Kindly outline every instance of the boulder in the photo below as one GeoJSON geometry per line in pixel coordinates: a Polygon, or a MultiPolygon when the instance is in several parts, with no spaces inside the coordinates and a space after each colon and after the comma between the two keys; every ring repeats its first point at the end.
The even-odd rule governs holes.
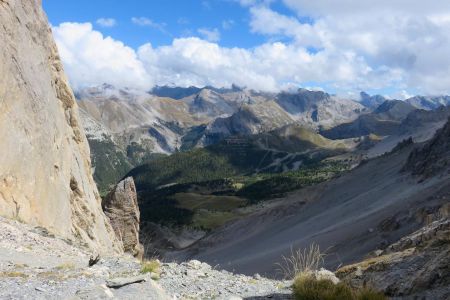
{"type": "Polygon", "coordinates": [[[116,185],[113,189],[103,200],[102,206],[105,213],[109,219],[117,237],[123,244],[124,251],[130,253],[134,256],[142,259],[144,252],[143,246],[139,241],[140,219],[140,213],[137,199],[136,188],[132,177],[128,177],[116,185]]]}

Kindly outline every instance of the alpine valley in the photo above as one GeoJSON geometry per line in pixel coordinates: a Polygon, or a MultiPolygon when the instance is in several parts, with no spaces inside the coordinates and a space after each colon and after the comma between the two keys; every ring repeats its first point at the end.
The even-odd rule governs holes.
{"type": "MultiPolygon", "coordinates": [[[[143,45],[138,52],[109,36],[104,38],[91,24],[63,23],[57,27],[50,25],[40,0],[0,0],[0,249],[0,299],[224,299],[366,300],[401,299],[450,299],[450,95],[416,96],[401,100],[362,92],[354,97],[337,96],[318,89],[293,88],[269,92],[234,85],[223,87],[156,86],[150,89],[123,88],[107,83],[99,85],[75,85],[65,75],[91,54],[101,61],[109,48],[83,49],[84,42],[101,41],[125,51],[130,72],[138,54],[169,55],[175,46],[186,47],[186,41],[218,50],[219,30],[197,29],[208,38],[208,42],[196,37],[175,40],[172,46],[143,45]],[[73,50],[55,42],[63,29],[70,30],[73,50]],[[77,25],[94,34],[81,42],[77,25]]],[[[264,48],[276,47],[279,57],[288,50],[311,60],[326,59],[320,48],[298,51],[276,40],[251,50],[228,49],[223,51],[241,58],[242,72],[251,67],[252,55],[264,56],[264,48]]],[[[444,44],[449,34],[437,30],[439,21],[448,24],[446,12],[434,15],[433,25],[420,18],[399,23],[414,35],[438,31],[438,40],[425,34],[420,49],[444,44]]],[[[216,1],[273,18],[283,16],[269,9],[276,6],[292,9],[305,1],[216,1]]],[[[312,19],[285,15],[275,33],[300,24],[302,37],[309,27],[317,29],[317,41],[328,36],[323,30],[334,18],[312,19]]],[[[129,25],[144,27],[171,37],[168,24],[133,16],[129,25]]],[[[396,68],[414,62],[425,63],[415,56],[404,58],[400,48],[396,54],[396,68]]],[[[113,18],[99,18],[94,25],[106,31],[120,25],[113,18]]],[[[113,66],[101,65],[107,71],[119,67],[124,53],[108,51],[116,55],[113,66]]],[[[150,69],[167,75],[159,60],[150,69]]],[[[86,77],[103,74],[93,64],[86,77]]],[[[224,31],[239,25],[229,20],[221,25],[224,31]]],[[[179,76],[186,76],[194,65],[185,65],[179,76]]],[[[203,10],[212,11],[211,1],[202,1],[203,10]]],[[[363,64],[364,60],[347,51],[345,55],[363,64]]],[[[366,39],[371,35],[351,35],[349,40],[366,39]]],[[[188,27],[189,21],[179,18],[177,25],[188,27]]],[[[256,34],[258,22],[253,20],[251,34],[256,34]]],[[[404,19],[391,17],[389,26],[404,19]]],[[[353,1],[343,1],[339,13],[353,1]]],[[[64,2],[47,0],[48,7],[64,2]]],[[[394,59],[386,53],[383,65],[394,59]]],[[[326,7],[324,0],[310,7],[326,7]]],[[[348,70],[336,60],[336,69],[348,70]]],[[[289,72],[287,66],[273,72],[289,72]]],[[[404,40],[394,41],[396,50],[404,40]]],[[[90,18],[90,12],[83,12],[83,18],[90,18]]],[[[341,51],[331,58],[340,60],[341,51]]],[[[150,5],[152,1],[141,1],[141,5],[150,5]]],[[[164,59],[172,63],[173,55],[164,59]]],[[[143,71],[141,81],[148,80],[143,71]]],[[[435,71],[441,77],[447,72],[435,71]]],[[[75,6],[87,4],[79,0],[75,6]]]]}
{"type": "Polygon", "coordinates": [[[265,93],[234,86],[230,88],[157,87],[146,93],[104,85],[76,92],[84,126],[91,149],[95,178],[101,190],[105,192],[123,177],[133,177],[136,185],[141,216],[141,239],[154,254],[169,260],[183,261],[195,258],[240,273],[279,277],[276,263],[294,247],[302,249],[316,242],[328,250],[324,267],[334,269],[366,259],[361,267],[343,267],[337,271],[355,284],[370,284],[392,296],[405,295],[442,297],[448,294],[448,270],[437,283],[429,276],[446,263],[441,261],[429,268],[431,256],[416,262],[424,274],[413,280],[425,280],[423,287],[418,289],[400,282],[385,283],[376,276],[394,276],[389,272],[399,272],[400,276],[411,276],[406,267],[378,272],[379,264],[393,265],[392,256],[398,256],[394,263],[406,266],[405,260],[415,261],[424,255],[422,251],[436,251],[445,256],[449,249],[426,245],[443,241],[427,241],[424,250],[414,250],[425,242],[413,241],[411,245],[394,251],[391,245],[401,240],[418,238],[406,236],[417,230],[432,230],[422,226],[437,226],[449,218],[449,149],[448,120],[450,116],[450,96],[424,97],[418,96],[403,100],[388,99],[379,95],[371,96],[363,92],[355,99],[343,98],[323,92],[304,89],[277,93],[265,93]]]}

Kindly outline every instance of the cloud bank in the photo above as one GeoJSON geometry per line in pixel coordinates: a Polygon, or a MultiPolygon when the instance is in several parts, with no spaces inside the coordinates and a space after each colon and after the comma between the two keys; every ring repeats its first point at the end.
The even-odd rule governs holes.
{"type": "Polygon", "coordinates": [[[275,91],[287,86],[309,86],[314,85],[339,91],[349,91],[383,89],[389,88],[396,91],[411,90],[427,93],[450,93],[450,11],[450,2],[442,1],[400,0],[396,1],[378,0],[353,1],[347,0],[337,2],[330,0],[282,0],[292,13],[288,15],[280,13],[271,8],[271,1],[241,0],[241,4],[250,12],[249,29],[252,33],[267,37],[267,42],[250,49],[221,47],[218,43],[220,32],[215,30],[199,29],[204,39],[195,37],[175,38],[170,45],[154,47],[149,42],[135,50],[109,37],[105,37],[88,23],[63,23],[53,29],[69,78],[75,88],[107,82],[118,86],[147,89],[155,85],[173,84],[182,86],[197,85],[229,86],[233,83],[261,90],[275,91]]]}

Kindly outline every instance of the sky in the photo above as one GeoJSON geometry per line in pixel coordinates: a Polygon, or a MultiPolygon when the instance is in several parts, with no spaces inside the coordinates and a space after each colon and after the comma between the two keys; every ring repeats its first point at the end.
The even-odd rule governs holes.
{"type": "Polygon", "coordinates": [[[405,98],[415,94],[450,94],[450,1],[436,0],[237,0],[94,0],[61,1],[57,0],[43,0],[43,5],[49,19],[69,79],[75,90],[85,87],[108,83],[116,86],[147,90],[156,85],[205,86],[227,87],[233,84],[258,90],[275,91],[300,88],[318,89],[339,94],[356,95],[362,90],[395,98],[405,98]]]}

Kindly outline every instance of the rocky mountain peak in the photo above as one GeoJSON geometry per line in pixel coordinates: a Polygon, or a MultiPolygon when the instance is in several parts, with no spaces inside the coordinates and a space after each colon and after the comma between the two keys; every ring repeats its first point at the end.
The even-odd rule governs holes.
{"type": "Polygon", "coordinates": [[[437,109],[441,106],[446,106],[450,105],[450,96],[446,96],[442,95],[444,96],[415,96],[408,99],[405,101],[412,105],[420,109],[429,110],[437,109]]]}
{"type": "Polygon", "coordinates": [[[398,100],[386,100],[379,106],[374,110],[374,114],[378,115],[379,117],[386,118],[392,120],[401,120],[405,118],[410,113],[416,109],[415,107],[404,101],[398,100]]]}
{"type": "Polygon", "coordinates": [[[164,86],[156,86],[151,90],[151,94],[152,94],[159,97],[167,97],[179,100],[180,99],[199,93],[202,90],[199,88],[194,86],[186,87],[187,88],[181,87],[166,86],[168,85],[164,86]]]}
{"type": "Polygon", "coordinates": [[[376,108],[384,102],[387,101],[385,100],[387,99],[380,95],[374,95],[372,96],[363,91],[361,92],[360,93],[360,103],[366,107],[372,109],[376,108]]]}

